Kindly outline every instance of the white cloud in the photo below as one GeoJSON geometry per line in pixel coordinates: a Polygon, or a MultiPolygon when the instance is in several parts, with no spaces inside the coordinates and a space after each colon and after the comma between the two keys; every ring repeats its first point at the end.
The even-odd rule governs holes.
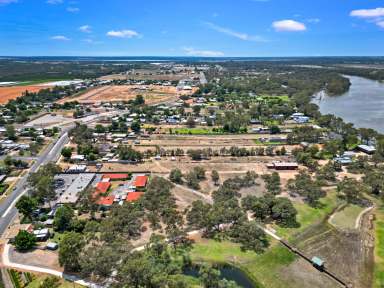
{"type": "Polygon", "coordinates": [[[266,41],[263,37],[256,35],[249,35],[249,34],[236,31],[229,28],[219,26],[210,22],[204,22],[204,24],[208,26],[211,29],[224,34],[237,38],[244,41],[267,42],[266,41]]]}
{"type": "Polygon", "coordinates": [[[55,5],[60,4],[64,3],[63,2],[63,0],[47,0],[46,3],[49,4],[55,5]]]}
{"type": "Polygon", "coordinates": [[[68,37],[61,35],[57,35],[50,38],[53,40],[64,41],[69,41],[70,39],[68,37]]]}
{"type": "Polygon", "coordinates": [[[66,10],[71,13],[76,13],[80,11],[80,9],[76,7],[68,7],[66,10]]]}
{"type": "Polygon", "coordinates": [[[380,8],[370,9],[364,9],[354,10],[350,12],[350,16],[354,17],[365,18],[373,18],[384,17],[384,8],[378,7],[380,8]]]}
{"type": "Polygon", "coordinates": [[[384,21],[379,21],[375,23],[377,24],[376,25],[380,27],[380,28],[384,28],[384,21]]]}
{"type": "Polygon", "coordinates": [[[186,55],[190,56],[207,57],[220,57],[224,56],[224,53],[220,51],[206,50],[197,50],[191,47],[184,47],[183,49],[186,55]]]}
{"type": "Polygon", "coordinates": [[[378,27],[383,28],[384,28],[384,8],[382,7],[377,7],[379,8],[369,9],[364,9],[354,10],[350,12],[350,16],[359,18],[364,19],[371,23],[375,23],[378,27]]]}
{"type": "Polygon", "coordinates": [[[0,0],[0,5],[5,5],[13,3],[17,3],[19,1],[17,0],[0,0]]]}
{"type": "Polygon", "coordinates": [[[129,38],[140,37],[140,34],[137,32],[133,30],[122,30],[116,31],[112,30],[112,31],[107,32],[107,36],[119,38],[129,38]]]}
{"type": "Polygon", "coordinates": [[[293,20],[279,20],[281,21],[276,21],[272,23],[272,27],[278,32],[288,32],[305,31],[306,29],[305,23],[304,25],[303,23],[293,20]]]}
{"type": "Polygon", "coordinates": [[[89,25],[84,25],[80,27],[79,26],[79,30],[82,32],[87,33],[91,33],[92,31],[92,27],[89,25]]]}

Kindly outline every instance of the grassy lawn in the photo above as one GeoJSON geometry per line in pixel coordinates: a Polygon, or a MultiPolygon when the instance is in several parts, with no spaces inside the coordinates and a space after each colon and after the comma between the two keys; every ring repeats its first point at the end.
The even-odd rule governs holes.
{"type": "MultiPolygon", "coordinates": [[[[58,79],[40,79],[28,81],[24,81],[17,84],[16,86],[23,86],[36,85],[46,83],[60,81],[69,80],[67,79],[62,78],[58,79]]],[[[44,88],[43,86],[42,89],[44,88]]]]}
{"type": "Polygon", "coordinates": [[[296,258],[296,256],[276,242],[272,243],[272,247],[268,249],[265,253],[259,255],[253,252],[241,252],[240,245],[226,241],[221,242],[213,240],[204,240],[196,243],[191,253],[192,260],[196,262],[221,263],[228,263],[237,267],[247,274],[249,278],[255,282],[256,287],[266,287],[270,288],[279,287],[289,287],[288,283],[284,283],[279,276],[279,269],[292,263],[296,258]]]}
{"type": "Polygon", "coordinates": [[[349,205],[340,211],[336,212],[330,221],[331,224],[337,228],[344,229],[355,229],[356,218],[357,219],[359,215],[359,214],[366,208],[355,205],[349,205]]]}
{"type": "MultiPolygon", "coordinates": [[[[271,241],[271,247],[264,253],[260,255],[250,252],[242,252],[238,244],[225,241],[220,242],[213,240],[208,240],[204,239],[196,243],[191,253],[192,260],[197,262],[222,263],[229,263],[243,270],[252,279],[261,287],[290,287],[289,283],[284,282],[279,274],[280,269],[289,265],[296,259],[296,255],[275,241],[271,241]]],[[[296,234],[303,231],[311,226],[324,220],[340,203],[335,192],[330,192],[325,198],[321,199],[321,208],[314,208],[302,203],[293,203],[298,212],[297,220],[300,224],[300,228],[283,228],[275,226],[278,235],[290,240],[292,240],[296,234]]],[[[383,225],[382,229],[383,243],[384,245],[384,209],[383,211],[383,225]]],[[[384,247],[382,247],[382,254],[384,261],[384,247]]]]}
{"type": "Polygon", "coordinates": [[[274,227],[278,235],[288,240],[292,239],[295,234],[304,230],[313,224],[318,223],[324,220],[340,203],[340,201],[337,197],[336,192],[330,192],[326,197],[320,200],[321,206],[320,208],[315,208],[311,207],[307,204],[294,202],[294,205],[298,212],[297,220],[300,224],[300,228],[283,228],[278,226],[274,227]]]}
{"type": "Polygon", "coordinates": [[[378,288],[380,287],[384,287],[384,207],[381,203],[381,206],[376,210],[375,233],[375,254],[374,287],[378,288]]]}
{"type": "MultiPolygon", "coordinates": [[[[44,280],[44,279],[48,277],[49,276],[39,276],[26,286],[26,288],[38,288],[44,280]]],[[[59,288],[79,288],[84,287],[84,286],[74,283],[60,279],[60,284],[59,288]]]]}

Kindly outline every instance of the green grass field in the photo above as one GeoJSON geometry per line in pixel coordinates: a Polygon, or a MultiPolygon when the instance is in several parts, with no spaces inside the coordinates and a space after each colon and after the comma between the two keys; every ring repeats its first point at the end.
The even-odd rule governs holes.
{"type": "Polygon", "coordinates": [[[381,203],[381,206],[376,210],[375,233],[375,252],[374,285],[375,288],[379,288],[384,287],[384,207],[381,203]]]}
{"type": "MultiPolygon", "coordinates": [[[[40,79],[28,81],[23,81],[17,84],[16,86],[23,86],[36,85],[46,83],[59,81],[70,80],[70,79],[59,78],[57,79],[40,79]]],[[[42,89],[44,88],[43,86],[42,89]]]]}
{"type": "Polygon", "coordinates": [[[355,229],[356,220],[361,212],[366,208],[355,205],[349,205],[340,211],[336,212],[332,218],[330,219],[330,223],[337,228],[344,229],[355,229]]]}
{"type": "Polygon", "coordinates": [[[321,205],[320,208],[313,208],[306,204],[302,203],[294,202],[294,205],[298,212],[297,220],[300,224],[300,228],[284,228],[276,226],[274,227],[280,237],[286,238],[288,240],[293,239],[294,235],[306,229],[311,225],[318,223],[322,221],[340,204],[340,201],[337,197],[336,192],[330,192],[327,196],[320,200],[321,205]]]}
{"type": "Polygon", "coordinates": [[[253,252],[243,252],[238,244],[233,243],[226,241],[204,240],[201,242],[197,242],[194,247],[191,253],[191,257],[194,262],[206,262],[216,264],[228,263],[237,267],[247,274],[249,278],[255,282],[255,287],[266,287],[270,288],[285,287],[289,287],[279,276],[279,269],[290,264],[296,259],[296,255],[295,255],[277,243],[273,243],[271,248],[270,248],[264,253],[259,255],[253,252]]]}
{"type": "MultiPolygon", "coordinates": [[[[38,277],[26,286],[26,288],[39,288],[41,284],[47,276],[40,276],[38,277]]],[[[84,286],[67,281],[61,279],[59,288],[77,288],[86,287],[84,286]]]]}
{"type": "MultiPolygon", "coordinates": [[[[289,265],[296,259],[296,255],[273,240],[271,247],[264,253],[259,255],[252,252],[242,252],[239,245],[227,241],[203,240],[195,244],[191,254],[193,260],[198,262],[221,263],[229,263],[241,269],[252,279],[261,287],[291,287],[289,284],[284,282],[279,274],[280,269],[289,265]]],[[[337,197],[336,192],[331,192],[324,198],[320,200],[321,204],[320,208],[313,208],[303,203],[299,203],[295,202],[294,205],[298,212],[297,220],[301,226],[297,228],[283,228],[276,226],[274,227],[278,235],[288,240],[292,241],[298,233],[303,231],[313,225],[325,220],[327,216],[333,212],[336,207],[341,204],[337,197]]],[[[384,221],[383,223],[383,238],[384,236],[384,221]]],[[[384,256],[384,247],[383,249],[383,258],[384,256]]]]}

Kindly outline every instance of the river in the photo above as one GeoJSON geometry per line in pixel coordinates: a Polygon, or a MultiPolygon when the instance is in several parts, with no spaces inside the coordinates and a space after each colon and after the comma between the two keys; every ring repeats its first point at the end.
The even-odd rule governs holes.
{"type": "Polygon", "coordinates": [[[315,96],[313,103],[319,104],[321,114],[333,114],[344,119],[344,121],[353,123],[357,127],[372,128],[384,134],[384,84],[377,81],[371,80],[365,78],[353,76],[344,76],[349,78],[351,83],[349,91],[343,95],[330,97],[323,92],[321,92],[315,96]]]}

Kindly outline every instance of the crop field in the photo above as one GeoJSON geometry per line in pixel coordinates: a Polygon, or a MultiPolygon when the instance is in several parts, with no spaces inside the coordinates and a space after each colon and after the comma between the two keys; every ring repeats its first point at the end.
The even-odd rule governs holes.
{"type": "Polygon", "coordinates": [[[43,87],[35,85],[32,85],[28,86],[18,86],[0,87],[0,104],[4,104],[11,100],[15,99],[21,96],[22,96],[23,93],[27,91],[32,92],[37,92],[44,88],[43,87]]]}
{"type": "MultiPolygon", "coordinates": [[[[171,86],[151,85],[146,86],[134,85],[121,85],[119,86],[105,86],[94,89],[91,90],[78,96],[65,98],[57,102],[61,104],[67,102],[73,101],[77,101],[84,104],[91,104],[101,102],[115,102],[128,101],[134,99],[137,95],[141,95],[144,97],[147,104],[155,104],[167,101],[177,100],[178,96],[182,94],[187,94],[177,91],[176,87],[171,86]]],[[[196,90],[192,90],[191,94],[192,93],[196,90]]]]}

